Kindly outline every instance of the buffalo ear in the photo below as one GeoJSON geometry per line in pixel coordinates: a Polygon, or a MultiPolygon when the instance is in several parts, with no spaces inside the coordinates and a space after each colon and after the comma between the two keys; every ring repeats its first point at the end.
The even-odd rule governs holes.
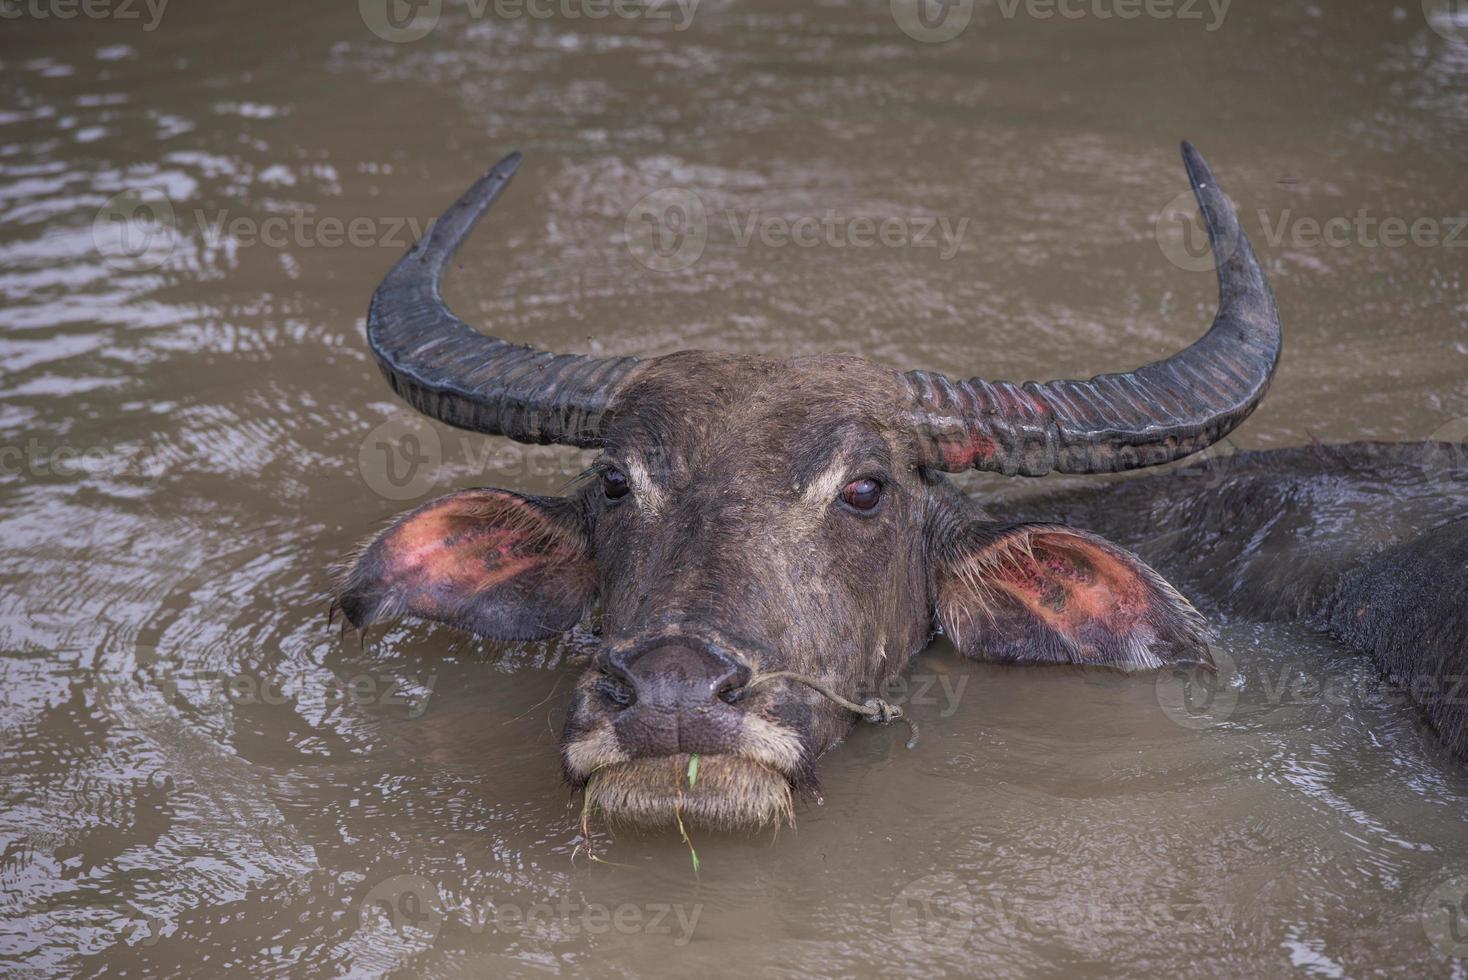
{"type": "Polygon", "coordinates": [[[1207,646],[1207,625],[1199,613],[1164,579],[1134,555],[1090,533],[1060,525],[1038,524],[1003,524],[975,521],[961,527],[953,539],[938,543],[932,583],[936,616],[953,643],[967,656],[1007,662],[1049,662],[1107,666],[1128,670],[1154,668],[1181,663],[1213,664],[1207,646]]]}
{"type": "Polygon", "coordinates": [[[373,540],[351,561],[335,605],[355,627],[404,616],[441,622],[495,639],[541,639],[565,631],[575,624],[596,596],[598,576],[574,501],[564,498],[537,498],[494,489],[470,489],[447,495],[403,516],[373,540]]]}

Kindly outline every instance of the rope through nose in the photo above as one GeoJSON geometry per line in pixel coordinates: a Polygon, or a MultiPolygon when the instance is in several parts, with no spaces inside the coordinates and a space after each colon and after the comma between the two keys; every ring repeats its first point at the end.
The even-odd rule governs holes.
{"type": "Polygon", "coordinates": [[[911,736],[906,743],[906,749],[913,749],[918,742],[919,730],[916,722],[905,714],[901,707],[880,698],[870,698],[859,704],[842,696],[817,679],[790,671],[775,671],[754,676],[745,686],[746,690],[774,680],[787,680],[807,686],[843,708],[866,718],[869,722],[886,726],[898,720],[905,722],[911,730],[911,736]]]}

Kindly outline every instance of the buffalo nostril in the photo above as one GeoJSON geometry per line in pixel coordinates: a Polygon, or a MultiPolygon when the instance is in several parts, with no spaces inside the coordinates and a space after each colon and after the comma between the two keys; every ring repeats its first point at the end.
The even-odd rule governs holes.
{"type": "Polygon", "coordinates": [[[749,669],[721,650],[695,640],[664,641],[620,659],[608,658],[612,674],[627,682],[634,696],[632,705],[617,712],[613,722],[619,743],[630,755],[654,757],[685,753],[717,754],[731,751],[738,746],[744,723],[743,711],[731,706],[749,679],[749,669]]]}
{"type": "Polygon", "coordinates": [[[636,696],[634,689],[628,684],[609,673],[604,672],[598,677],[593,686],[594,690],[609,704],[618,708],[627,708],[635,702],[636,696]]]}
{"type": "Polygon", "coordinates": [[[748,692],[748,688],[741,683],[729,683],[720,688],[716,693],[717,698],[727,704],[733,705],[742,701],[748,692]]]}

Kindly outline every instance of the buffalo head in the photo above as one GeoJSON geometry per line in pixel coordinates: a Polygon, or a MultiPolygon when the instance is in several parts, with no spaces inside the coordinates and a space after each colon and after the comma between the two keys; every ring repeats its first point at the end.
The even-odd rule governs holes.
{"type": "Polygon", "coordinates": [[[368,341],[396,394],[425,414],[455,426],[527,442],[595,447],[601,454],[572,494],[550,499],[496,489],[464,489],[404,515],[354,558],[337,603],[356,627],[398,616],[435,620],[495,639],[535,639],[563,632],[598,608],[601,646],[571,698],[561,746],[564,775],[610,816],[646,825],[683,818],[719,826],[750,826],[788,818],[794,797],[815,791],[817,759],[845,736],[860,705],[900,671],[940,628],[966,656],[1012,662],[1055,662],[1134,670],[1208,660],[1204,623],[1187,601],[1134,555],[1084,531],[1058,525],[994,523],[941,474],[973,468],[1022,475],[1110,472],[1168,462],[1209,446],[1249,415],[1265,392],[1281,347],[1274,300],[1230,205],[1200,155],[1185,143],[1184,161],[1214,245],[1221,288],[1220,311],[1206,335],[1174,356],[1125,373],[1078,381],[1015,384],[891,370],[848,355],[779,360],[694,350],[646,360],[549,353],[488,336],[457,320],[440,298],[439,283],[450,258],[520,164],[512,154],[476,183],[386,277],[370,304],[368,341]],[[693,754],[700,759],[696,783],[687,777],[693,754]]]}

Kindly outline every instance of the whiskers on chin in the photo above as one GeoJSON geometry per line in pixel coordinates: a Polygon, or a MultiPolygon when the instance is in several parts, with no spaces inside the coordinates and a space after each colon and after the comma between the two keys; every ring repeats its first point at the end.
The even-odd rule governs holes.
{"type": "Polygon", "coordinates": [[[682,753],[676,755],[633,759],[609,765],[590,774],[585,787],[587,811],[602,814],[612,823],[642,827],[674,826],[680,821],[715,830],[756,829],[770,825],[794,826],[794,796],[791,781],[780,772],[753,758],[727,755],[700,756],[695,782],[689,786],[690,755],[682,753]]]}

